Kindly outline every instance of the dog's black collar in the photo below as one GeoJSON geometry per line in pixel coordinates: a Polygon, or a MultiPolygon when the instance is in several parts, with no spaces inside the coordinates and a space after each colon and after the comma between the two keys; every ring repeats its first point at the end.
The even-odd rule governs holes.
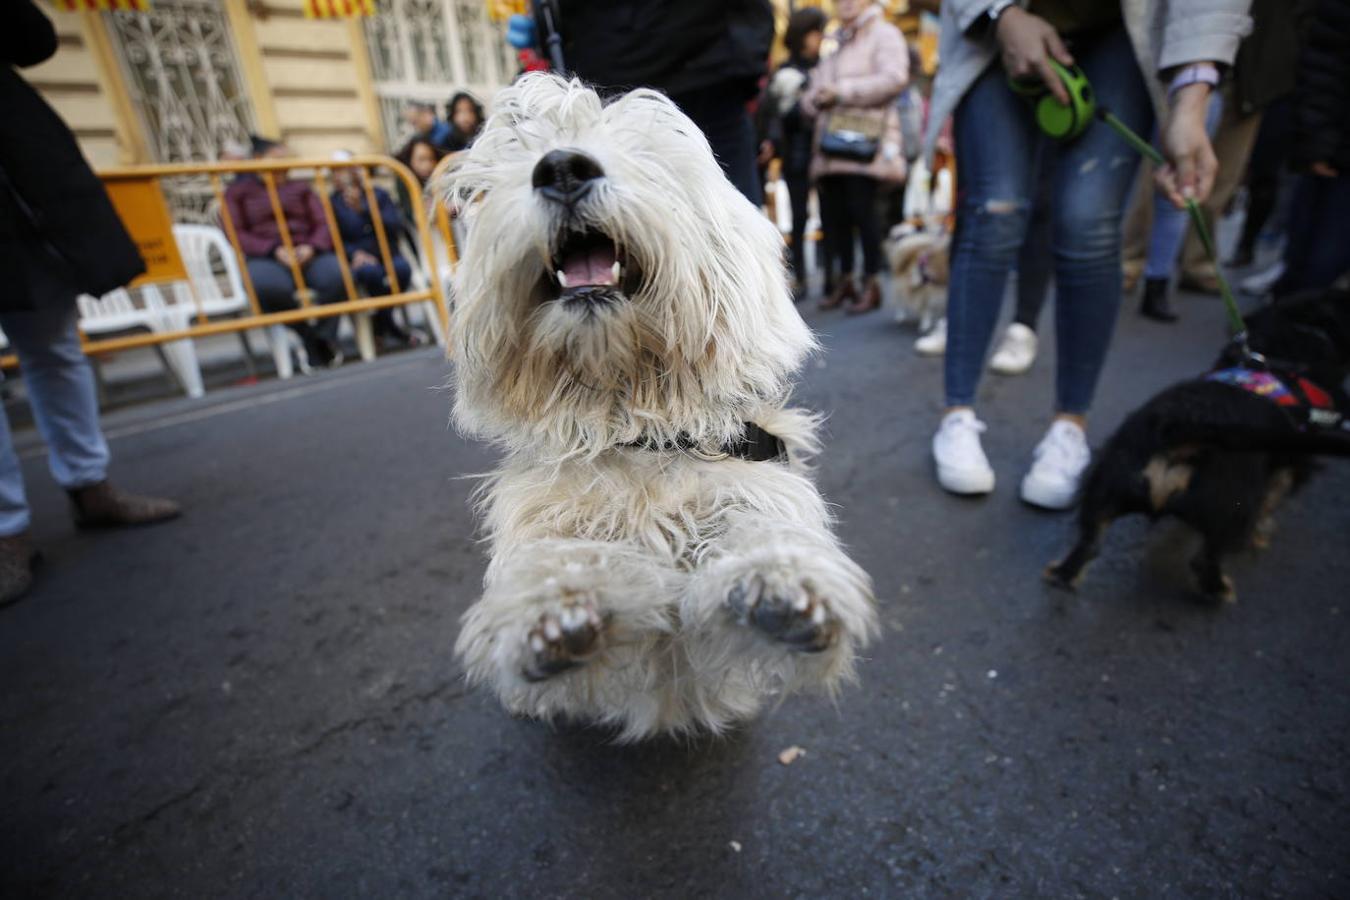
{"type": "Polygon", "coordinates": [[[658,441],[647,438],[621,445],[630,448],[669,452],[683,452],[701,459],[715,460],[730,458],[737,458],[754,462],[788,462],[788,456],[785,441],[752,422],[745,422],[743,437],[725,443],[714,453],[710,454],[687,435],[682,434],[672,441],[658,441]]]}

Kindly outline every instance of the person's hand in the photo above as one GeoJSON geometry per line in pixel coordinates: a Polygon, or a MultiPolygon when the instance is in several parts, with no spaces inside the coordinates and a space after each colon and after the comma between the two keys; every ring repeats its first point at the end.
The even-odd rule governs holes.
{"type": "Polygon", "coordinates": [[[315,250],[311,245],[305,244],[300,244],[295,247],[295,258],[300,265],[305,265],[315,256],[315,250]]]}
{"type": "Polygon", "coordinates": [[[364,250],[356,250],[353,255],[351,260],[353,268],[358,268],[366,266],[377,265],[380,263],[375,256],[364,250]]]}
{"type": "Polygon", "coordinates": [[[1051,58],[1066,66],[1073,64],[1074,59],[1057,32],[1047,21],[1016,6],[1006,8],[997,21],[996,34],[1001,50],[1003,67],[1008,76],[1014,79],[1040,78],[1061,104],[1069,104],[1069,96],[1061,80],[1049,63],[1051,58]]]}
{"type": "Polygon", "coordinates": [[[835,105],[838,101],[838,95],[834,88],[827,86],[822,86],[816,93],[814,102],[817,107],[821,109],[828,109],[835,105]]]}
{"type": "Polygon", "coordinates": [[[283,265],[289,266],[294,258],[292,254],[284,244],[276,248],[273,255],[276,260],[283,265]]]}
{"type": "Polygon", "coordinates": [[[760,143],[757,155],[757,164],[761,166],[767,165],[774,155],[774,147],[772,141],[765,140],[760,143]]]}
{"type": "Polygon", "coordinates": [[[1310,172],[1314,175],[1325,178],[1335,178],[1339,176],[1339,171],[1329,163],[1325,161],[1316,161],[1311,164],[1309,168],[1310,172]]]}
{"type": "Polygon", "coordinates": [[[1204,201],[1212,189],[1218,169],[1218,162],[1205,127],[1210,90],[1207,84],[1194,84],[1181,88],[1175,95],[1160,134],[1161,150],[1166,162],[1155,171],[1155,185],[1177,208],[1184,208],[1187,200],[1204,201]]]}

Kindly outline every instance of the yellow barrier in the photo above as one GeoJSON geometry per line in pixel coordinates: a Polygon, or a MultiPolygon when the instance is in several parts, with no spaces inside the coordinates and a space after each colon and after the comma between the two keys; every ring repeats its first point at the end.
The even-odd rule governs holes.
{"type": "MultiPolygon", "coordinates": [[[[449,316],[430,230],[432,221],[423,203],[421,187],[413,173],[400,162],[384,156],[358,156],[347,160],[275,159],[205,163],[150,165],[107,169],[98,173],[112,193],[125,183],[207,174],[219,212],[221,225],[237,259],[251,314],[217,321],[209,321],[191,278],[143,276],[134,286],[165,281],[186,281],[196,304],[196,320],[186,328],[92,340],[81,334],[84,352],[94,354],[132,349],[176,341],[431,301],[434,305],[443,335],[449,335],[449,316]],[[268,312],[261,309],[225,195],[221,175],[258,173],[266,189],[296,289],[298,308],[268,312]],[[301,265],[296,258],[292,236],[281,206],[276,174],[312,169],[314,193],[321,204],[342,275],[346,301],[315,305],[301,265]],[[344,169],[357,169],[390,289],[389,295],[359,298],[329,195],[326,173],[344,169]],[[400,284],[394,269],[392,244],[381,216],[369,170],[387,169],[404,185],[412,206],[412,225],[427,271],[427,288],[417,289],[400,284]]],[[[435,224],[441,232],[452,267],[457,261],[458,253],[443,205],[437,202],[435,224]]],[[[141,244],[145,223],[131,229],[141,244]]],[[[11,355],[0,362],[11,366],[15,360],[11,355]]],[[[151,235],[147,241],[161,241],[166,238],[151,235]]],[[[166,239],[173,246],[172,233],[166,239]]]]}

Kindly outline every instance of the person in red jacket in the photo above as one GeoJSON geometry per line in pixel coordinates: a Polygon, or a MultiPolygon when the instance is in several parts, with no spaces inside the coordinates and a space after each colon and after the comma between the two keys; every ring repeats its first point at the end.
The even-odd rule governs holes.
{"type": "MultiPolygon", "coordinates": [[[[299,302],[293,276],[291,252],[283,242],[269,193],[261,177],[251,172],[236,177],[225,192],[225,201],[242,250],[245,255],[248,273],[261,307],[268,312],[298,308],[299,302]]],[[[276,187],[294,253],[294,261],[299,264],[306,287],[313,292],[313,303],[326,304],[346,300],[345,286],[321,202],[308,183],[278,177],[276,187]]],[[[315,326],[302,322],[290,325],[303,340],[311,362],[333,366],[341,364],[342,356],[336,340],[338,321],[337,317],[320,318],[315,326]]],[[[290,155],[289,149],[280,143],[253,136],[253,158],[283,158],[290,155]]]]}

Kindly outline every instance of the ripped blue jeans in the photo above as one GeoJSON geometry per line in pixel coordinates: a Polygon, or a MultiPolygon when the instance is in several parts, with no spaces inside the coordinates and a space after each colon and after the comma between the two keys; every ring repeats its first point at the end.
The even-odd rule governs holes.
{"type": "MultiPolygon", "coordinates": [[[[1057,412],[1082,414],[1088,411],[1111,338],[1121,300],[1121,219],[1138,167],[1139,155],[1108,127],[1098,121],[1073,142],[1059,143],[1040,134],[1028,103],[1009,90],[1001,64],[992,64],[963,97],[954,117],[958,199],[949,288],[945,388],[947,406],[972,406],[1001,306],[1005,285],[1027,230],[1041,156],[1050,168],[1052,236],[1056,290],[1057,412]]],[[[1096,92],[1097,99],[1136,132],[1149,134],[1154,117],[1146,86],[1123,27],[1070,46],[1096,92]]]]}

